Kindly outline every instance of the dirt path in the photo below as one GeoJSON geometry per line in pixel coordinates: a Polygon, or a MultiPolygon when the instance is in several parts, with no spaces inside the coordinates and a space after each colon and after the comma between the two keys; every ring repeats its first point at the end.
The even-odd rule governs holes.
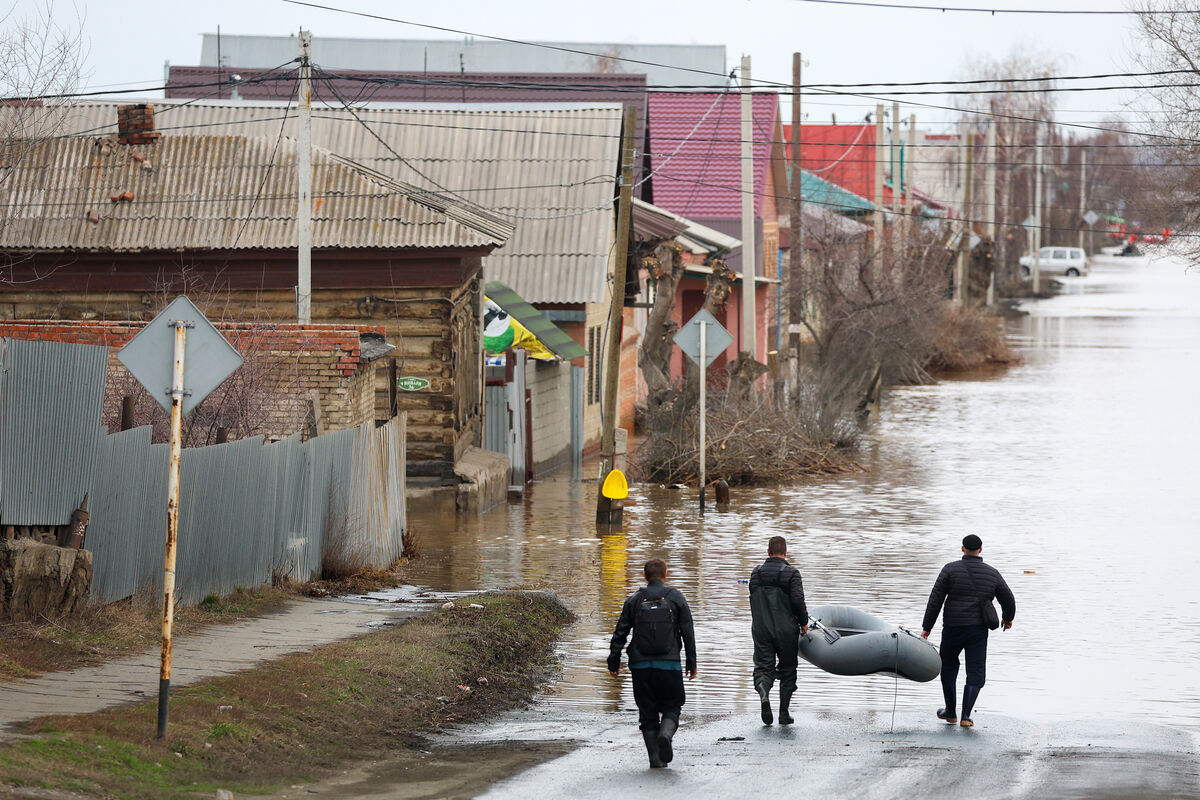
{"type": "MultiPolygon", "coordinates": [[[[429,603],[406,603],[387,607],[359,605],[342,601],[299,599],[281,612],[235,624],[214,627],[174,641],[172,687],[184,686],[202,679],[237,672],[266,660],[362,634],[367,627],[390,624],[412,617],[431,607],[429,603]]],[[[155,648],[132,657],[109,661],[102,665],[48,674],[38,678],[0,685],[0,742],[18,737],[12,726],[44,715],[89,713],[157,696],[159,651],[155,648]]]]}

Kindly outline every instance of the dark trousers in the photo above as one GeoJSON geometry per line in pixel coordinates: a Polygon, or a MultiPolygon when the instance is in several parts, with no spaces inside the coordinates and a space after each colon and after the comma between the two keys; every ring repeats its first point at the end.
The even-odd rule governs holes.
{"type": "Polygon", "coordinates": [[[960,666],[959,657],[965,650],[966,674],[966,685],[982,688],[985,682],[987,646],[989,629],[984,625],[943,627],[940,650],[941,664],[941,679],[947,711],[956,709],[956,682],[960,666]]]}
{"type": "Polygon", "coordinates": [[[644,730],[656,730],[660,727],[661,717],[671,717],[677,722],[686,699],[682,671],[651,668],[631,668],[634,696],[639,712],[639,729],[644,730]]]}
{"type": "Polygon", "coordinates": [[[770,635],[754,635],[754,663],[753,678],[755,690],[769,690],[778,678],[780,694],[789,696],[795,693],[797,685],[798,643],[798,629],[797,635],[780,638],[770,635]]]}

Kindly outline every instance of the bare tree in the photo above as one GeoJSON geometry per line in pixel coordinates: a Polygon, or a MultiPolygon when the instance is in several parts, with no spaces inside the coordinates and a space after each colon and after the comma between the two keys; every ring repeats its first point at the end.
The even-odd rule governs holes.
{"type": "MultiPolygon", "coordinates": [[[[1030,245],[1020,224],[1032,211],[1035,148],[1038,128],[1043,128],[1044,141],[1049,142],[1057,107],[1056,94],[1052,92],[1029,92],[1030,89],[1055,88],[1052,78],[1061,68],[1061,63],[1051,53],[1036,51],[1020,43],[1001,57],[982,56],[968,59],[963,72],[969,80],[987,80],[988,94],[962,96],[957,105],[965,111],[961,118],[965,129],[978,129],[989,121],[996,126],[997,237],[996,248],[997,284],[1014,281],[1018,274],[1018,260],[1030,245]]],[[[991,198],[982,198],[987,157],[975,157],[973,204],[977,209],[993,202],[991,198]]]]}
{"type": "MultiPolygon", "coordinates": [[[[1196,84],[1196,75],[1200,73],[1200,4],[1193,0],[1169,3],[1164,0],[1142,0],[1138,9],[1145,12],[1138,17],[1143,46],[1134,49],[1134,58],[1145,70],[1164,73],[1153,77],[1155,88],[1146,89],[1141,96],[1140,105],[1146,128],[1159,148],[1123,148],[1148,160],[1153,159],[1155,195],[1173,210],[1169,220],[1173,227],[1193,231],[1200,230],[1200,192],[1196,188],[1200,179],[1200,89],[1196,84]]],[[[1180,245],[1191,257],[1200,257],[1200,240],[1187,239],[1180,245]]]]}

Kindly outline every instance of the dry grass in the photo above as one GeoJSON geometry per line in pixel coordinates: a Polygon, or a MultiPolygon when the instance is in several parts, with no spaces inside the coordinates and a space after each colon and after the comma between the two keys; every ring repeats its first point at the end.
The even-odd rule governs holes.
{"type": "Polygon", "coordinates": [[[932,372],[958,372],[974,370],[990,364],[1011,364],[1016,360],[1009,347],[1005,334],[1003,321],[998,315],[981,308],[961,308],[948,305],[935,330],[933,340],[934,350],[927,368],[932,372]]]}
{"type": "MultiPolygon", "coordinates": [[[[112,604],[91,604],[68,615],[44,616],[36,620],[0,623],[0,682],[32,677],[48,672],[70,669],[138,653],[157,645],[160,637],[160,599],[155,593],[145,592],[112,604]]],[[[184,635],[214,624],[225,624],[275,611],[287,603],[288,593],[272,586],[252,590],[239,589],[225,598],[208,597],[196,607],[177,607],[174,631],[178,635],[184,635]]]]}
{"type": "Polygon", "coordinates": [[[149,702],[92,715],[45,718],[26,728],[36,738],[0,747],[0,773],[10,785],[71,789],[93,796],[127,798],[210,797],[218,786],[241,792],[259,792],[307,779],[414,741],[418,735],[526,701],[541,682],[559,632],[570,616],[558,602],[547,595],[491,594],[465,600],[455,609],[419,618],[401,626],[274,661],[251,671],[206,681],[173,692],[166,742],[155,741],[155,703],[149,702]],[[468,608],[467,602],[481,603],[482,609],[468,608]]]}
{"type": "Polygon", "coordinates": [[[355,570],[346,570],[345,574],[329,573],[328,569],[321,579],[307,582],[302,584],[288,583],[285,587],[296,593],[314,597],[323,597],[362,594],[402,585],[406,582],[403,568],[410,562],[411,558],[404,556],[386,568],[359,567],[355,570]]]}

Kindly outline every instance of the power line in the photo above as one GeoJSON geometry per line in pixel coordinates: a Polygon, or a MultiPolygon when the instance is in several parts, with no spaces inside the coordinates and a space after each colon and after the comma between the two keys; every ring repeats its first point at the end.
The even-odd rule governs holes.
{"type": "Polygon", "coordinates": [[[1198,14],[1199,10],[1150,10],[1146,11],[1126,10],[1085,10],[1063,9],[1009,9],[986,7],[933,6],[913,4],[882,2],[869,2],[865,0],[793,0],[797,2],[843,6],[926,11],[983,13],[993,16],[997,14],[1038,15],[1096,15],[1100,16],[1198,14]]]}

